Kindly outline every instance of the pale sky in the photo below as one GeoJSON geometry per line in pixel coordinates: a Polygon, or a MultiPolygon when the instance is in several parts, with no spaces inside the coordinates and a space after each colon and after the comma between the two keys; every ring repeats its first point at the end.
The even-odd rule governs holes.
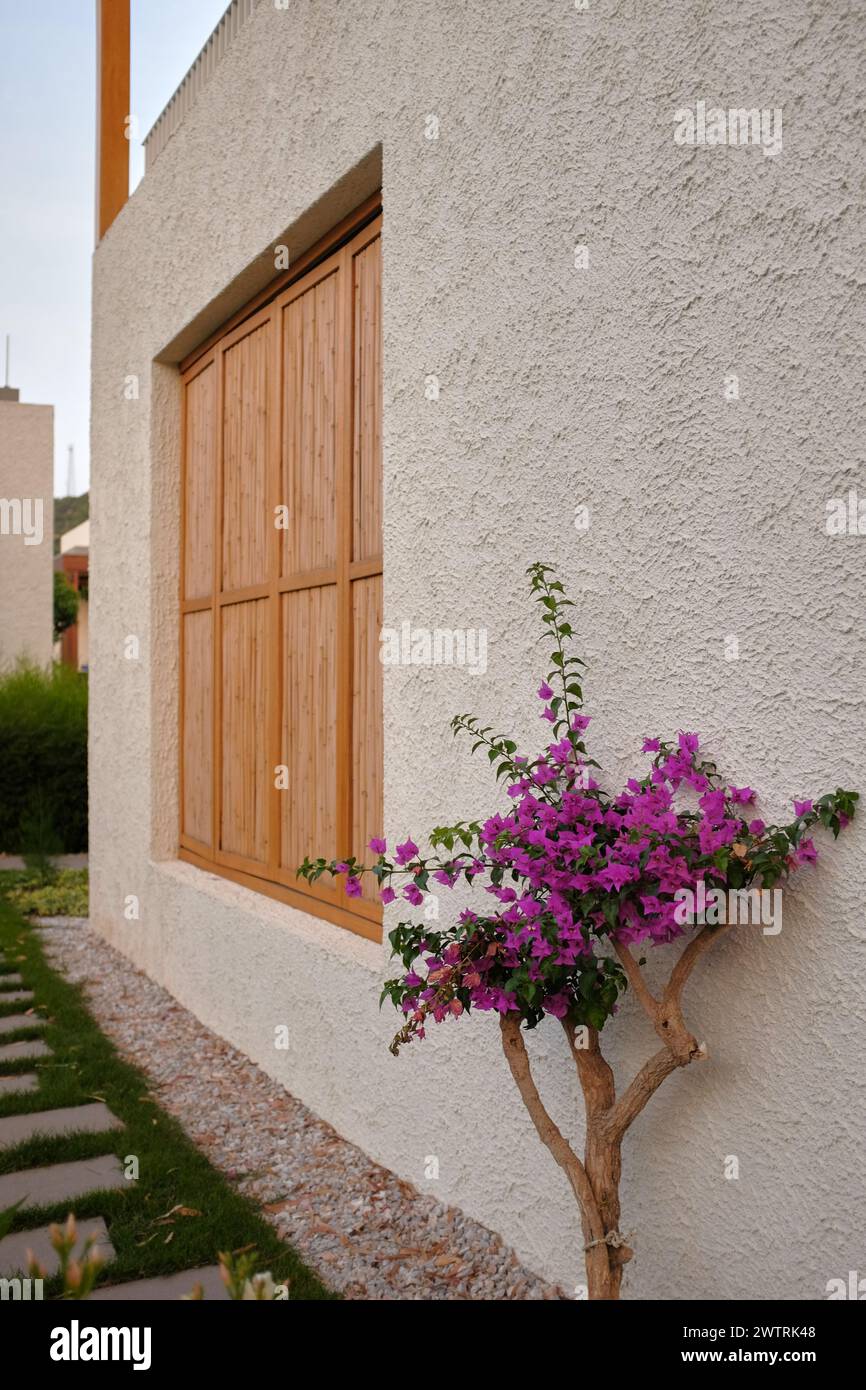
{"type": "MultiPolygon", "coordinates": [[[[94,237],[95,64],[95,0],[0,0],[0,371],[0,385],[5,381],[5,336],[11,334],[10,385],[20,388],[21,400],[55,406],[55,495],[66,496],[68,445],[74,444],[76,495],[89,487],[90,274],[94,237]]],[[[131,105],[141,136],[147,133],[227,8],[228,0],[132,0],[131,105]]],[[[141,144],[132,143],[131,186],[144,172],[141,144]]]]}

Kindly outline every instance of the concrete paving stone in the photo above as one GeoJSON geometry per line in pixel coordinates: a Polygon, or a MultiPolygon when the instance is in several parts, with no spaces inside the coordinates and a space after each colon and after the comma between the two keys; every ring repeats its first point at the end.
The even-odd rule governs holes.
{"type": "MultiPolygon", "coordinates": [[[[21,985],[22,979],[20,973],[7,973],[5,974],[0,974],[0,986],[4,986],[21,985]]],[[[0,958],[0,964],[3,964],[2,958],[0,958]]]]}
{"type": "MultiPolygon", "coordinates": [[[[59,1256],[51,1245],[50,1225],[32,1230],[18,1232],[0,1240],[0,1278],[9,1278],[17,1273],[26,1274],[28,1265],[28,1249],[32,1252],[49,1278],[59,1269],[59,1256]]],[[[100,1255],[106,1264],[114,1260],[115,1252],[110,1240],[107,1229],[101,1218],[78,1222],[78,1239],[72,1255],[79,1259],[83,1253],[86,1240],[91,1235],[95,1237],[94,1251],[100,1255]]]]}
{"type": "Polygon", "coordinates": [[[0,1034],[9,1033],[27,1028],[45,1027],[47,1020],[37,1015],[13,1014],[0,1018],[0,1034]]]}
{"type": "Polygon", "coordinates": [[[99,1157],[19,1171],[0,1176],[0,1211],[23,1199],[25,1208],[68,1201],[90,1192],[121,1189],[127,1186],[120,1160],[113,1154],[99,1157]]]}
{"type": "Polygon", "coordinates": [[[99,1133],[123,1128],[123,1124],[101,1101],[81,1105],[15,1115],[0,1118],[0,1148],[7,1147],[24,1141],[36,1135],[54,1136],[77,1133],[99,1133]]]}
{"type": "Polygon", "coordinates": [[[228,1293],[221,1279],[218,1265],[191,1269],[163,1277],[134,1281],[102,1288],[90,1295],[89,1301],[176,1301],[191,1293],[196,1284],[202,1284],[205,1301],[228,1300],[228,1293]]]}
{"type": "Polygon", "coordinates": [[[38,1074],[30,1073],[0,1077],[0,1096],[30,1092],[38,1088],[38,1074]]]}
{"type": "Polygon", "coordinates": [[[16,1003],[30,1003],[34,1000],[34,995],[33,991],[21,989],[16,990],[0,991],[0,1004],[15,1002],[16,1003]]]}
{"type": "Polygon", "coordinates": [[[52,916],[38,917],[31,919],[38,929],[46,929],[87,926],[89,919],[85,917],[65,916],[52,916]]]}
{"type": "Polygon", "coordinates": [[[30,1039],[0,1046],[0,1064],[17,1060],[34,1058],[52,1055],[52,1049],[41,1039],[30,1039]]]}

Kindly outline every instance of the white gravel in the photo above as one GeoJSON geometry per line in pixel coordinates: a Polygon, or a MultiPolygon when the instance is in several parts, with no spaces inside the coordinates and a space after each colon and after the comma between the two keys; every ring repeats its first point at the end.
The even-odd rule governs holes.
{"type": "Polygon", "coordinates": [[[352,1299],[396,1299],[533,1300],[566,1298],[567,1294],[528,1272],[499,1237],[458,1211],[423,1195],[342,1138],[241,1053],[214,1034],[78,919],[65,926],[57,918],[41,937],[49,961],[73,982],[82,983],[93,1015],[121,1053],[147,1074],[154,1095],[216,1167],[260,1205],[267,1219],[329,1287],[352,1299]]]}

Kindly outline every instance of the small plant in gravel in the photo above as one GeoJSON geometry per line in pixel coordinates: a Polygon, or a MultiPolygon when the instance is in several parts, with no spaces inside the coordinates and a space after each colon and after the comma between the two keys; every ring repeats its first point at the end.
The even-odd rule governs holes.
{"type": "Polygon", "coordinates": [[[376,879],[382,902],[420,907],[430,886],[482,885],[492,906],[462,912],[444,930],[402,919],[388,937],[404,969],[382,992],[406,1018],[390,1049],[424,1038],[427,1027],[479,1010],[498,1013],[504,1054],[535,1130],[571,1184],[581,1215],[590,1299],[618,1299],[622,1272],[633,1253],[620,1229],[621,1148],[626,1132],[663,1081],[677,1069],[708,1056],[682,1015],[682,992],[697,962],[741,919],[775,932],[781,883],[818,857],[810,832],[819,825],[837,836],[854,814],[859,794],[843,789],[794,803],[793,818],[783,825],[767,825],[755,812],[756,791],[732,784],[702,752],[698,734],[680,731],[675,740],[643,739],[650,769],[617,792],[607,791],[584,739],[591,717],[583,712],[583,660],[570,653],[572,605],[550,567],[535,563],[527,572],[551,646],[550,669],[537,690],[551,741],[538,757],[521,755],[514,740],[466,714],[455,717],[451,727],[486,755],[511,802],[485,819],[437,827],[428,835],[429,854],[409,837],[390,854],[383,838],[370,841],[375,863],[307,859],[297,872],[312,883],[325,873],[344,876],[347,894],[358,897],[364,872],[376,879]],[[559,1021],[583,1092],[586,1123],[585,1153],[581,1159],[554,1123],[534,1085],[523,1035],[549,1016],[559,1021]],[[601,1050],[601,1035],[630,986],[660,1039],[661,1046],[622,1090],[601,1050]],[[644,950],[685,942],[660,993],[652,993],[643,978],[644,950]]]}

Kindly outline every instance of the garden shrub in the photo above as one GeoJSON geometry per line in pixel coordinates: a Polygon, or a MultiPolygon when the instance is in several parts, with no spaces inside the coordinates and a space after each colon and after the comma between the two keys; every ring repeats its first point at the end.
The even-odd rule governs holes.
{"type": "Polygon", "coordinates": [[[0,852],[41,856],[46,854],[83,852],[87,846],[87,677],[60,664],[47,671],[22,662],[0,677],[0,852]]]}

